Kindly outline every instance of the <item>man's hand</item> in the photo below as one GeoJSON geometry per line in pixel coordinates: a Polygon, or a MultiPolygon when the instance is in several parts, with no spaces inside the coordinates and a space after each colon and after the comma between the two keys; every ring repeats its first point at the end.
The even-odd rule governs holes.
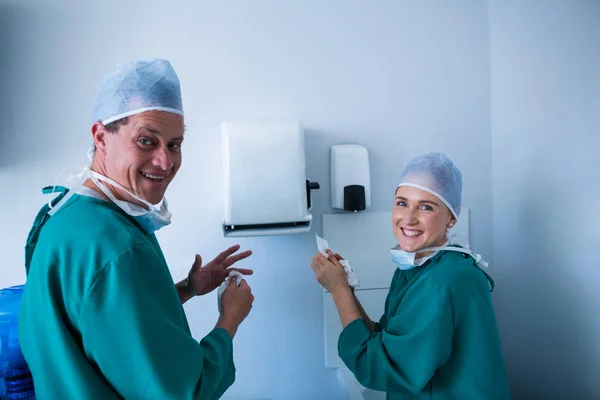
{"type": "Polygon", "coordinates": [[[252,251],[248,250],[235,255],[232,255],[241,248],[239,245],[235,245],[222,252],[210,262],[202,267],[202,257],[197,253],[195,261],[188,275],[186,286],[187,291],[193,296],[206,294],[219,287],[224,280],[228,277],[230,271],[234,270],[239,272],[244,275],[250,275],[254,273],[251,269],[230,268],[233,264],[250,256],[252,251]]]}
{"type": "Polygon", "coordinates": [[[216,326],[226,329],[233,339],[239,326],[249,313],[252,307],[254,299],[250,287],[244,279],[238,287],[237,282],[237,277],[234,276],[228,286],[223,293],[221,300],[222,313],[216,326]]]}

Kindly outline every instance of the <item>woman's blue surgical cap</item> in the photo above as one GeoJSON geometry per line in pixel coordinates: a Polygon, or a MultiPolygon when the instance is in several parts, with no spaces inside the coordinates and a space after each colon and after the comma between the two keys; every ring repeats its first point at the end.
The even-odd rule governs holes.
{"type": "Polygon", "coordinates": [[[182,99],[179,79],[169,61],[161,59],[137,60],[118,64],[116,70],[104,78],[100,86],[94,110],[94,121],[99,121],[105,124],[133,115],[152,110],[165,111],[177,114],[183,115],[182,99]]]}
{"type": "Polygon", "coordinates": [[[449,158],[441,153],[426,153],[411,160],[404,169],[399,186],[411,186],[425,191],[439,198],[449,209],[456,219],[459,217],[462,205],[462,174],[449,158]]]}

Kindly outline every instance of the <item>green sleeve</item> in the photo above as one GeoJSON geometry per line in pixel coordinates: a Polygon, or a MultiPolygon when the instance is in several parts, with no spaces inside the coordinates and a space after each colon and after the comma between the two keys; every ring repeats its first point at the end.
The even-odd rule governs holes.
{"type": "Polygon", "coordinates": [[[390,288],[386,297],[384,308],[384,314],[381,316],[379,321],[374,323],[375,332],[381,332],[386,325],[387,319],[387,312],[390,299],[390,293],[393,293],[397,285],[397,276],[399,272],[399,269],[396,269],[390,285],[390,288]]]}
{"type": "MultiPolygon", "coordinates": [[[[383,328],[386,324],[387,318],[387,311],[384,311],[384,313],[376,323],[374,320],[374,329],[376,333],[378,332],[382,332],[383,328]]],[[[384,310],[388,310],[389,298],[389,292],[386,298],[385,303],[384,310]]]]}
{"type": "Polygon", "coordinates": [[[338,343],[338,351],[341,358],[363,386],[376,390],[403,393],[416,395],[421,392],[433,376],[436,370],[446,362],[451,354],[453,322],[451,302],[448,293],[434,282],[425,280],[411,288],[394,314],[388,316],[387,324],[381,332],[371,333],[362,319],[355,320],[346,326],[340,335],[338,343]]]}
{"type": "Polygon", "coordinates": [[[87,356],[123,398],[166,399],[218,399],[234,381],[235,375],[232,353],[232,339],[224,329],[214,329],[199,343],[191,336],[184,313],[169,272],[150,245],[138,245],[125,250],[104,268],[90,288],[82,306],[79,319],[83,345],[87,356]]]}

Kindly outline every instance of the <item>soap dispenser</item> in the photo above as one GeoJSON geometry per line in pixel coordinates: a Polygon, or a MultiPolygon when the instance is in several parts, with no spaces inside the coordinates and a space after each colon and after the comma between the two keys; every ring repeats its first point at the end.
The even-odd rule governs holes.
{"type": "Polygon", "coordinates": [[[366,148],[357,144],[340,144],[331,146],[331,206],[336,209],[339,209],[350,212],[356,212],[363,211],[370,207],[371,200],[370,175],[370,170],[368,152],[366,148]]]}

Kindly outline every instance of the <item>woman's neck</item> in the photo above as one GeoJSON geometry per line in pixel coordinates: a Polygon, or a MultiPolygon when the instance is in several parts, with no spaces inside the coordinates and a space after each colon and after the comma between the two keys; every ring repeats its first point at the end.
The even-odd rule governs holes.
{"type": "MultiPolygon", "coordinates": [[[[429,251],[425,252],[418,252],[415,256],[415,260],[418,259],[426,257],[427,257],[435,252],[432,251],[429,251]]],[[[433,245],[427,247],[438,247],[442,246],[447,242],[447,238],[445,234],[444,235],[439,241],[438,241],[433,245]]]]}

